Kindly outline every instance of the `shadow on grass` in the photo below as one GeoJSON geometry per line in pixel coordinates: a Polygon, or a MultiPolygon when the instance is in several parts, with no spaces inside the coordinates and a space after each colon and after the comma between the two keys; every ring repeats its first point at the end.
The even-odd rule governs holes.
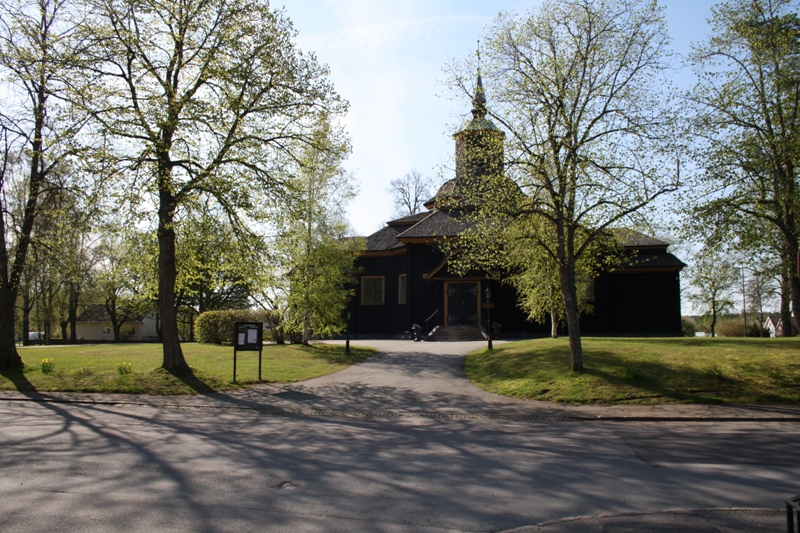
{"type": "Polygon", "coordinates": [[[792,400],[784,396],[759,389],[755,383],[732,376],[720,374],[715,377],[709,369],[683,367],[677,370],[658,361],[637,362],[634,366],[636,372],[629,376],[620,376],[612,370],[624,370],[625,362],[623,357],[603,351],[593,351],[590,356],[600,364],[593,365],[590,361],[584,370],[585,374],[592,375],[622,390],[627,387],[641,391],[642,395],[633,394],[627,397],[616,398],[615,401],[627,401],[656,396],[668,398],[681,402],[710,404],[742,401],[785,402],[792,400]]]}
{"type": "Polygon", "coordinates": [[[22,368],[4,368],[0,370],[0,375],[11,381],[19,392],[36,392],[37,390],[35,386],[25,376],[22,368]]]}
{"type": "Polygon", "coordinates": [[[202,380],[191,370],[177,371],[171,371],[163,370],[163,372],[167,373],[183,383],[197,394],[209,394],[217,392],[214,388],[202,380]]]}
{"type": "Polygon", "coordinates": [[[363,361],[373,356],[377,351],[373,349],[351,346],[351,354],[346,354],[344,345],[330,344],[312,344],[301,348],[332,364],[355,364],[363,361]]]}

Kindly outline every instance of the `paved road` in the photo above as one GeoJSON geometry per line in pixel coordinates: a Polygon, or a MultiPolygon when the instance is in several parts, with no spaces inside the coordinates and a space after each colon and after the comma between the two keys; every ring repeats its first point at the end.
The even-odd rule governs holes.
{"type": "Polygon", "coordinates": [[[289,386],[262,386],[226,395],[180,398],[51,394],[30,399],[15,393],[0,395],[0,531],[170,531],[425,532],[514,530],[559,533],[563,531],[782,531],[782,499],[800,492],[800,461],[792,451],[800,435],[800,410],[792,408],[573,408],[501,398],[477,389],[462,377],[463,354],[479,346],[473,343],[375,342],[382,354],[344,372],[289,386]]]}

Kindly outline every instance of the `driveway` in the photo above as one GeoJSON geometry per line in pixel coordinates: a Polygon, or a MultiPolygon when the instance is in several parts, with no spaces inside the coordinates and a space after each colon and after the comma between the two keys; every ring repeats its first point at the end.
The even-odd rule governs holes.
{"type": "Polygon", "coordinates": [[[0,531],[184,531],[409,532],[504,531],[687,531],[698,532],[779,531],[785,524],[781,513],[783,499],[799,492],[800,461],[793,452],[800,435],[796,410],[790,407],[670,408],[577,408],[502,398],[476,388],[462,376],[463,356],[483,343],[423,343],[359,340],[382,351],[374,358],[336,374],[291,385],[262,385],[243,391],[199,397],[159,397],[53,394],[30,398],[14,393],[0,394],[0,531]]]}

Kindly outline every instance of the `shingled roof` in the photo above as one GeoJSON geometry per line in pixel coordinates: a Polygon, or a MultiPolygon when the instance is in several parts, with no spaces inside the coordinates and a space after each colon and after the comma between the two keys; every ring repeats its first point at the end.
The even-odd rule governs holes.
{"type": "Polygon", "coordinates": [[[656,247],[661,247],[666,248],[670,243],[660,240],[637,231],[628,229],[617,228],[612,230],[614,234],[621,238],[624,246],[633,248],[656,247]]]}
{"type": "Polygon", "coordinates": [[[415,214],[390,221],[386,224],[394,226],[401,225],[405,225],[410,226],[422,220],[430,215],[430,212],[426,211],[424,212],[420,212],[415,214]]]}
{"type": "Polygon", "coordinates": [[[430,215],[399,235],[397,238],[401,240],[411,238],[430,238],[456,236],[463,231],[466,225],[452,212],[447,212],[439,210],[435,210],[428,214],[430,215]]]}
{"type": "Polygon", "coordinates": [[[385,251],[399,248],[405,246],[397,238],[398,234],[405,230],[405,226],[394,226],[388,225],[376,232],[366,238],[366,251],[385,251]]]}

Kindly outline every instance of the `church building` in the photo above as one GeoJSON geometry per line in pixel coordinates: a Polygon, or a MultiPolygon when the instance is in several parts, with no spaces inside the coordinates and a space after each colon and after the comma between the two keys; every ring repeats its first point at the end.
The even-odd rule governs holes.
{"type": "MultiPolygon", "coordinates": [[[[491,322],[501,325],[501,338],[540,337],[550,335],[550,321],[540,324],[527,320],[525,312],[518,306],[518,295],[514,288],[482,273],[459,275],[448,270],[448,256],[436,246],[444,238],[457,236],[463,229],[462,209],[453,209],[453,199],[487,173],[502,169],[504,133],[486,117],[486,100],[479,74],[471,118],[454,136],[456,165],[455,177],[445,183],[425,205],[427,211],[388,222],[384,228],[366,238],[366,249],[357,261],[362,270],[351,310],[351,332],[357,337],[407,338],[414,324],[421,326],[423,334],[431,340],[464,339],[481,339],[487,328],[487,311],[491,311],[491,322]],[[470,153],[487,154],[482,162],[471,161],[470,153]],[[491,304],[487,306],[487,288],[491,297],[491,304]]],[[[667,250],[668,243],[636,232],[626,232],[625,249],[631,259],[593,279],[585,297],[592,303],[594,313],[581,315],[581,334],[596,336],[681,336],[680,290],[679,273],[685,265],[667,250]]]]}

